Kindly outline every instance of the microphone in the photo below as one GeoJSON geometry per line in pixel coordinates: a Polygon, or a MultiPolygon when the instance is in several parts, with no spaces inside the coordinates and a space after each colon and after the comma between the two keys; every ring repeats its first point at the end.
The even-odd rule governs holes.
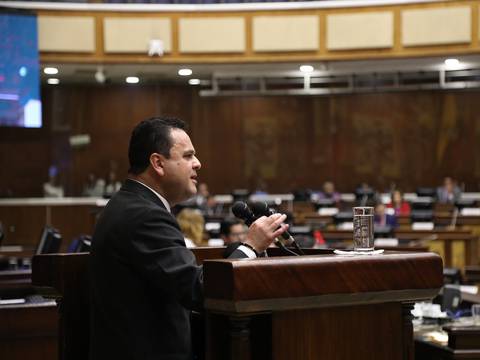
{"type": "MultiPolygon", "coordinates": [[[[272,215],[276,213],[273,209],[269,208],[267,203],[263,202],[255,202],[250,204],[252,211],[256,217],[264,216],[268,216],[272,215]]],[[[299,249],[299,248],[291,234],[287,231],[286,231],[281,234],[281,236],[283,240],[279,239],[277,240],[280,242],[284,245],[287,246],[291,246],[291,245],[295,246],[295,248],[299,249]]]]}
{"type": "Polygon", "coordinates": [[[233,205],[231,209],[232,213],[238,218],[244,220],[247,226],[250,226],[257,218],[245,202],[238,201],[233,204],[233,205]]]}
{"type": "MultiPolygon", "coordinates": [[[[238,201],[234,203],[231,209],[232,213],[238,218],[244,220],[247,226],[250,226],[255,220],[264,214],[257,214],[253,212],[245,202],[238,201]]],[[[286,248],[283,242],[276,238],[275,242],[280,248],[289,253],[297,256],[300,255],[286,248]]],[[[292,239],[294,243],[289,243],[294,245],[299,252],[303,253],[291,236],[288,233],[287,237],[292,239]]],[[[269,216],[274,213],[269,213],[264,216],[269,216]]]]}

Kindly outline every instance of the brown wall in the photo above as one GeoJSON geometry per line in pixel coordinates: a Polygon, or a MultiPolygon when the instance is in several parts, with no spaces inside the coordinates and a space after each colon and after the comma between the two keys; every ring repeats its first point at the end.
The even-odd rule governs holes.
{"type": "Polygon", "coordinates": [[[254,187],[262,177],[271,192],[286,192],[295,187],[319,188],[324,180],[333,179],[341,191],[351,191],[362,180],[382,189],[394,182],[405,190],[412,190],[421,185],[432,186],[438,184],[443,176],[450,175],[465,183],[467,191],[477,190],[480,179],[480,114],[477,110],[480,97],[480,91],[464,92],[415,92],[343,95],[324,97],[279,96],[275,97],[232,97],[200,98],[195,88],[174,86],[153,86],[64,86],[43,88],[43,99],[45,128],[40,130],[0,128],[0,165],[3,173],[0,179],[0,193],[5,193],[8,187],[17,196],[41,195],[41,182],[46,180],[48,164],[57,163],[62,171],[68,194],[79,194],[88,173],[93,172],[104,177],[112,165],[123,178],[128,168],[126,152],[131,129],[140,120],[153,115],[175,115],[189,121],[193,141],[203,166],[200,175],[210,186],[213,192],[223,193],[239,187],[254,187]],[[90,133],[91,143],[83,148],[69,149],[68,135],[90,133]]]}

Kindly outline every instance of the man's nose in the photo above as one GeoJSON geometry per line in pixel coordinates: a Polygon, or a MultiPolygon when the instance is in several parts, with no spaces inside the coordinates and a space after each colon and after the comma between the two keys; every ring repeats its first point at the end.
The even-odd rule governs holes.
{"type": "Polygon", "coordinates": [[[195,156],[193,167],[196,171],[197,170],[201,168],[201,163],[197,157],[195,156]]]}

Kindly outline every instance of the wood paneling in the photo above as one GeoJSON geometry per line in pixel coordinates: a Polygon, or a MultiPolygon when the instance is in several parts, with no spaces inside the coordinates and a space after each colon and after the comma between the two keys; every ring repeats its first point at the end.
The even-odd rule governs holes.
{"type": "MultiPolygon", "coordinates": [[[[42,62],[50,62],[145,63],[157,63],[159,58],[149,57],[145,50],[132,54],[118,54],[108,53],[103,50],[103,19],[107,17],[129,18],[168,17],[172,20],[172,52],[164,55],[160,61],[166,63],[216,63],[302,61],[314,61],[377,58],[393,58],[413,56],[476,54],[480,48],[478,41],[478,0],[449,0],[430,3],[416,3],[396,5],[378,5],[351,7],[340,4],[335,7],[319,5],[310,9],[276,9],[273,5],[269,10],[221,11],[188,11],[156,12],[152,11],[136,12],[112,12],[88,10],[79,11],[57,10],[38,10],[39,15],[57,17],[76,16],[95,17],[96,27],[95,53],[80,53],[60,51],[44,51],[41,55],[42,62]],[[267,50],[260,52],[253,51],[254,36],[252,16],[294,16],[306,15],[317,17],[319,22],[318,31],[318,50],[302,51],[294,51],[289,47],[267,50]],[[353,43],[343,44],[339,47],[327,49],[325,45],[329,35],[326,30],[326,19],[332,15],[361,15],[369,12],[394,12],[393,22],[389,20],[381,27],[387,33],[393,32],[393,40],[383,39],[378,43],[378,34],[364,36],[353,43]],[[451,8],[453,12],[460,7],[466,7],[472,14],[459,17],[465,24],[460,39],[454,37],[453,42],[444,23],[436,30],[436,22],[428,29],[426,39],[416,46],[403,46],[410,43],[403,38],[407,29],[402,30],[402,24],[407,25],[402,15],[405,11],[440,11],[451,8]],[[211,48],[202,45],[208,37],[207,32],[203,38],[195,32],[187,53],[181,50],[185,31],[179,24],[179,19],[193,19],[197,21],[205,20],[207,28],[212,26],[213,15],[215,21],[222,21],[236,16],[245,22],[245,29],[238,29],[237,35],[241,44],[231,50],[230,44],[222,42],[211,48]],[[443,34],[447,41],[439,41],[435,37],[435,31],[443,34]],[[465,31],[470,32],[471,36],[466,35],[465,31]],[[346,50],[337,51],[341,48],[346,50]]],[[[336,28],[342,32],[351,32],[351,26],[347,25],[336,28]]],[[[418,23],[413,21],[414,32],[419,32],[418,23]]],[[[273,43],[278,35],[273,31],[271,36],[273,43]]],[[[454,20],[459,18],[453,14],[454,20]]],[[[362,33],[366,29],[360,28],[362,33]]]]}
{"type": "Polygon", "coordinates": [[[393,183],[405,190],[414,190],[419,186],[437,186],[444,175],[450,175],[466,185],[468,191],[477,191],[480,180],[480,114],[477,110],[480,91],[451,92],[429,91],[340,95],[327,97],[280,96],[274,97],[229,97],[199,98],[194,88],[183,86],[61,86],[43,89],[45,129],[0,129],[0,167],[7,170],[0,179],[0,193],[5,194],[9,188],[16,196],[41,195],[41,185],[46,179],[48,166],[55,163],[60,169],[68,195],[79,195],[89,172],[105,177],[109,168],[115,168],[119,177],[125,177],[128,168],[127,151],[131,129],[141,120],[154,115],[177,116],[189,122],[192,138],[202,164],[201,179],[209,184],[213,192],[224,193],[236,188],[254,188],[262,178],[271,192],[287,192],[299,187],[320,188],[324,180],[332,179],[340,191],[351,191],[363,180],[382,190],[387,189],[393,183]],[[75,134],[91,134],[91,143],[84,147],[70,149],[67,137],[75,134]]]}

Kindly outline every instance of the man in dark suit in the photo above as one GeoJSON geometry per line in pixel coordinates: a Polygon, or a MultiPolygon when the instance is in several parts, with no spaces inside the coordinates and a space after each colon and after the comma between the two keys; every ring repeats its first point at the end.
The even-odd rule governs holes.
{"type": "MultiPolygon", "coordinates": [[[[102,359],[182,360],[192,358],[190,331],[190,309],[201,309],[203,301],[203,268],[197,265],[193,253],[186,248],[183,236],[175,219],[170,212],[170,207],[196,194],[197,172],[201,166],[189,137],[185,131],[185,124],[180,120],[164,118],[154,118],[142,122],[133,130],[129,147],[129,176],[119,192],[111,198],[99,219],[93,236],[90,263],[92,295],[91,310],[91,343],[90,356],[91,360],[102,359]]],[[[234,258],[253,257],[265,250],[274,239],[286,230],[284,214],[259,218],[249,229],[245,242],[229,256],[234,258]]]]}

